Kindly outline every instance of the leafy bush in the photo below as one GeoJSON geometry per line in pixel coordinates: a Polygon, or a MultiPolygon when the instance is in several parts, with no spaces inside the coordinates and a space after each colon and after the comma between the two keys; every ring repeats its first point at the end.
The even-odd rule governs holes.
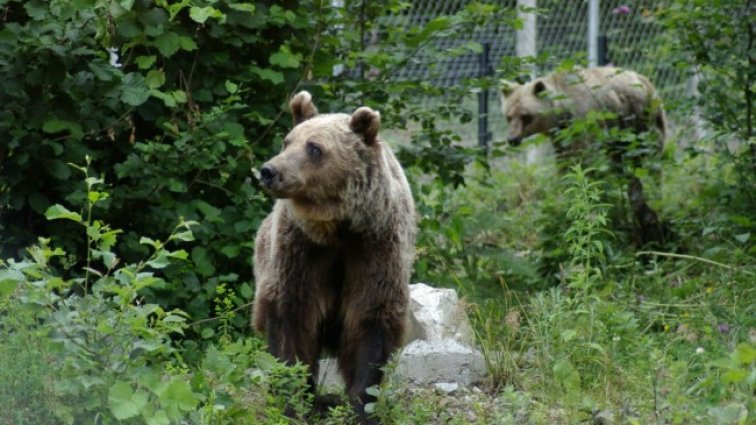
{"type": "MultiPolygon", "coordinates": [[[[302,87],[312,91],[323,111],[346,111],[361,103],[381,110],[384,127],[406,138],[397,146],[414,190],[420,222],[415,278],[459,289],[469,300],[471,317],[490,373],[486,390],[448,396],[387,380],[373,409],[383,421],[402,423],[596,423],[745,424],[754,415],[754,225],[752,113],[749,104],[753,70],[747,48],[752,32],[749,13],[731,13],[746,2],[671,1],[662,11],[680,67],[699,72],[704,80],[699,106],[713,131],[701,141],[682,131],[676,157],[632,170],[657,196],[652,206],[673,221],[681,252],[633,252],[629,242],[621,179],[599,148],[582,158],[586,168],[557,167],[525,164],[514,159],[493,160],[466,146],[456,127],[474,117],[464,99],[471,91],[492,86],[490,79],[473,79],[445,92],[426,81],[396,78],[420,54],[443,58],[481,50],[474,42],[443,51],[435,41],[497,21],[516,26],[515,11],[487,2],[468,2],[422,25],[399,25],[410,2],[345,2],[343,9],[322,1],[281,2],[112,0],[43,1],[0,0],[0,103],[0,130],[8,139],[0,148],[1,273],[0,277],[0,421],[15,424],[91,423],[334,424],[351,420],[345,406],[313,416],[303,366],[285,367],[264,351],[264,341],[241,336],[248,327],[245,311],[254,286],[251,275],[252,235],[271,204],[259,191],[250,171],[271,155],[288,126],[284,100],[302,87]],[[660,167],[664,185],[652,184],[660,167]],[[445,99],[429,108],[427,99],[445,99]]],[[[646,138],[597,126],[593,116],[557,134],[557,144],[593,136],[597,142],[620,139],[632,147],[630,155],[647,155],[646,138]]],[[[521,75],[524,67],[553,60],[544,56],[533,59],[505,58],[498,71],[507,76],[521,75]]]]}
{"type": "MultiPolygon", "coordinates": [[[[489,4],[473,3],[423,25],[396,26],[387,16],[400,20],[407,3],[396,0],[368,5],[349,1],[342,9],[320,0],[297,2],[261,2],[188,0],[179,2],[141,0],[57,2],[1,0],[3,28],[0,32],[0,101],[6,106],[0,114],[0,130],[10,138],[0,151],[4,160],[0,166],[0,206],[6,219],[2,223],[2,257],[20,256],[39,234],[48,235],[77,262],[87,254],[72,224],[48,223],[42,215],[51,204],[80,204],[85,195],[66,163],[83,163],[86,154],[112,185],[110,198],[98,204],[99,214],[115,227],[125,230],[118,241],[123,258],[131,262],[148,255],[148,247],[139,242],[140,233],[167,236],[179,217],[198,222],[193,232],[198,241],[183,264],[167,266],[164,281],[143,290],[148,299],[167,308],[179,307],[198,320],[212,317],[216,290],[220,284],[235,291],[238,308],[251,297],[253,290],[251,263],[253,234],[271,203],[262,195],[250,171],[272,155],[289,124],[284,118],[286,98],[303,87],[313,91],[323,110],[347,110],[363,103],[381,110],[385,128],[412,129],[411,138],[398,155],[406,166],[440,176],[445,184],[462,185],[465,166],[475,159],[478,151],[462,147],[460,137],[448,128],[448,121],[470,122],[473,114],[459,101],[473,88],[492,81],[471,81],[446,93],[424,81],[397,80],[395,75],[421,51],[443,58],[481,50],[476,42],[448,51],[437,48],[434,41],[496,21],[515,24],[514,11],[489,4]],[[420,100],[444,95],[447,104],[432,111],[422,106],[420,100]],[[376,42],[367,46],[367,34],[377,34],[376,42]],[[344,70],[334,75],[335,64],[344,70]]],[[[190,330],[211,339],[214,330],[202,323],[190,330]]],[[[247,317],[240,314],[230,320],[234,329],[245,329],[247,317]]]]}
{"type": "Polygon", "coordinates": [[[188,330],[187,314],[180,310],[167,310],[156,304],[145,302],[140,292],[151,286],[165,284],[161,274],[174,262],[188,260],[189,253],[169,246],[194,240],[191,228],[198,223],[182,220],[164,241],[143,237],[139,241],[150,247],[151,254],[144,260],[134,263],[125,262],[113,249],[121,232],[94,218],[92,212],[98,204],[109,199],[109,193],[102,190],[103,180],[89,175],[89,167],[79,168],[85,175],[86,199],[83,216],[58,204],[49,207],[46,213],[48,220],[69,220],[79,227],[88,248],[80,277],[66,278],[65,251],[42,238],[29,251],[30,260],[4,262],[0,271],[0,315],[6,319],[0,325],[1,382],[0,391],[3,401],[0,417],[12,423],[113,423],[126,420],[150,424],[165,424],[186,419],[197,423],[279,423],[289,407],[301,417],[309,410],[309,399],[305,394],[306,367],[285,367],[264,350],[261,341],[221,339],[219,348],[212,344],[201,354],[196,370],[192,370],[172,338],[188,330]]]}
{"type": "MultiPolygon", "coordinates": [[[[194,232],[200,243],[190,251],[187,263],[167,269],[165,282],[151,288],[151,299],[165,306],[180,306],[197,318],[210,317],[215,286],[227,281],[246,298],[251,294],[251,238],[269,204],[250,182],[250,169],[268,156],[285,126],[279,112],[288,95],[306,76],[313,63],[312,46],[305,43],[323,29],[309,24],[312,9],[323,9],[322,2],[287,2],[276,4],[239,2],[93,1],[55,2],[6,0],[0,2],[4,24],[0,34],[0,69],[5,77],[0,85],[0,101],[6,106],[0,114],[0,130],[10,138],[0,150],[2,162],[0,205],[3,211],[3,258],[18,254],[40,234],[48,235],[74,257],[83,259],[86,251],[77,238],[75,226],[47,223],[42,214],[53,203],[80,203],[84,194],[66,163],[82,163],[86,154],[112,185],[112,198],[99,204],[100,214],[124,232],[119,242],[125,260],[131,261],[146,255],[148,247],[139,243],[139,234],[168,235],[180,215],[199,222],[194,232]]],[[[241,327],[244,320],[240,316],[235,323],[241,327]]]]}

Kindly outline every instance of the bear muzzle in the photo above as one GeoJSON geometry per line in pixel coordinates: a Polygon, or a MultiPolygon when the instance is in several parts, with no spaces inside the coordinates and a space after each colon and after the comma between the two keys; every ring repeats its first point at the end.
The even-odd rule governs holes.
{"type": "Polygon", "coordinates": [[[302,185],[297,176],[287,172],[285,168],[280,168],[273,165],[272,161],[263,165],[259,171],[259,180],[264,191],[276,198],[290,198],[300,193],[302,188],[302,185]]]}
{"type": "Polygon", "coordinates": [[[509,137],[508,140],[508,144],[511,146],[516,147],[520,145],[522,141],[522,137],[516,136],[514,137],[509,137]]]}
{"type": "Polygon", "coordinates": [[[277,170],[272,166],[268,164],[264,164],[260,170],[259,177],[260,181],[265,187],[269,189],[273,184],[278,174],[277,170]]]}

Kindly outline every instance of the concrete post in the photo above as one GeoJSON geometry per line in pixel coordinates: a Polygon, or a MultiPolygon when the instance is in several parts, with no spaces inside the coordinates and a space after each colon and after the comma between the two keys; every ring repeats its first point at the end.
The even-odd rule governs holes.
{"type": "MultiPolygon", "coordinates": [[[[517,57],[535,57],[537,54],[537,46],[536,42],[537,38],[536,15],[534,12],[523,12],[521,8],[535,9],[536,5],[536,0],[518,0],[518,18],[523,22],[523,28],[516,30],[516,53],[517,57]]],[[[531,64],[529,72],[531,78],[535,78],[535,69],[531,64]]]]}
{"type": "Polygon", "coordinates": [[[599,61],[599,44],[598,40],[599,34],[599,0],[589,0],[588,23],[588,57],[589,67],[593,68],[597,66],[599,61]]]}
{"type": "MultiPolygon", "coordinates": [[[[516,35],[516,55],[519,57],[534,57],[538,55],[537,46],[537,26],[536,15],[534,11],[522,12],[521,8],[534,9],[537,7],[537,0],[517,0],[518,12],[518,17],[523,23],[522,28],[517,30],[516,35]]],[[[537,146],[531,145],[527,147],[525,154],[525,160],[527,164],[540,163],[547,153],[548,147],[545,143],[537,146]]],[[[530,64],[528,68],[528,72],[530,79],[537,78],[535,64],[530,64]]]]}
{"type": "MultiPolygon", "coordinates": [[[[335,64],[332,68],[332,75],[337,76],[341,75],[344,71],[344,64],[335,64]]],[[[331,0],[331,6],[336,9],[344,9],[344,0],[331,0]]],[[[343,31],[343,24],[337,24],[335,27],[337,32],[340,33],[343,31]]]]}

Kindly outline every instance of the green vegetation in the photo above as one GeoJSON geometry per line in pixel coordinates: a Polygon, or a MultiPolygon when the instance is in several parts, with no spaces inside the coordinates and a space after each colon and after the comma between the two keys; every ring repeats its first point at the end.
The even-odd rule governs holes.
{"type": "MultiPolygon", "coordinates": [[[[494,21],[516,26],[514,11],[478,1],[419,26],[397,26],[385,16],[400,16],[408,2],[346,2],[343,10],[333,8],[330,1],[264,2],[186,0],[0,0],[0,133],[4,135],[0,157],[0,422],[12,424],[171,424],[347,424],[351,414],[344,406],[313,416],[301,366],[285,367],[265,352],[264,341],[249,333],[249,305],[254,289],[251,266],[253,232],[271,206],[249,172],[269,157],[290,125],[284,106],[288,95],[305,87],[314,93],[323,110],[347,110],[361,103],[381,110],[384,128],[409,137],[396,147],[416,194],[420,231],[414,280],[455,288],[468,300],[470,316],[489,370],[487,383],[449,396],[387,380],[373,411],[387,424],[748,424],[756,413],[756,139],[753,134],[754,24],[748,1],[674,0],[656,13],[669,32],[669,59],[677,68],[700,75],[702,97],[669,111],[679,124],[666,153],[632,172],[642,180],[651,204],[671,226],[675,237],[663,252],[634,247],[623,182],[598,150],[565,164],[524,164],[511,149],[498,145],[488,158],[468,147],[454,129],[474,117],[466,99],[471,90],[494,85],[494,79],[476,79],[446,90],[421,81],[399,80],[396,74],[420,52],[442,58],[481,50],[475,42],[443,51],[434,42],[494,21]],[[686,130],[695,107],[709,125],[701,135],[686,130]],[[365,47],[363,34],[382,34],[374,46],[365,47]],[[120,65],[110,63],[108,48],[116,49],[120,65]],[[430,109],[421,99],[444,99],[430,109]],[[352,71],[333,75],[336,63],[352,71]]],[[[621,137],[632,146],[644,146],[637,134],[611,134],[590,122],[577,122],[559,138],[621,137]]],[[[506,58],[497,68],[506,77],[521,75],[522,61],[506,58]]]]}

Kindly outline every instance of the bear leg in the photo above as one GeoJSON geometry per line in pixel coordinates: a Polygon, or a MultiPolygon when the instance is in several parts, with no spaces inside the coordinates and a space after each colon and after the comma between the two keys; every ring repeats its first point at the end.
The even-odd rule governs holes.
{"type": "Polygon", "coordinates": [[[628,196],[638,227],[637,239],[640,241],[641,245],[655,244],[657,248],[663,248],[666,237],[666,233],[663,225],[658,218],[657,214],[647,205],[644,197],[642,184],[638,178],[632,176],[628,185],[628,196]]]}
{"type": "Polygon", "coordinates": [[[316,334],[307,327],[303,327],[299,318],[287,318],[275,313],[276,308],[270,308],[266,322],[266,333],[269,350],[271,354],[288,365],[293,365],[298,361],[306,365],[310,371],[307,380],[310,390],[314,395],[316,388],[316,381],[319,367],[318,358],[320,350],[320,345],[316,334]]]}
{"type": "Polygon", "coordinates": [[[387,362],[394,347],[392,333],[388,326],[380,320],[363,320],[359,326],[347,331],[348,334],[339,356],[339,363],[346,386],[346,391],[354,411],[358,416],[359,423],[363,425],[379,423],[373,419],[365,411],[365,405],[376,401],[376,397],[367,393],[367,389],[380,384],[384,374],[382,369],[387,362]]]}

